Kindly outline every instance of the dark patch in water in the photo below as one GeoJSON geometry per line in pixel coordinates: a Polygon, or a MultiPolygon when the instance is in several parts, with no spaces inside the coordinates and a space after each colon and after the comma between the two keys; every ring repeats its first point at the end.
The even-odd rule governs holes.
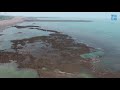
{"type": "Polygon", "coordinates": [[[12,26],[18,28],[18,29],[25,28],[37,27],[41,28],[39,27],[41,26],[12,26]]]}
{"type": "Polygon", "coordinates": [[[0,36],[1,36],[5,34],[0,34],[0,36]]]}
{"type": "Polygon", "coordinates": [[[18,32],[18,34],[21,34],[23,32],[18,32]]]}
{"type": "Polygon", "coordinates": [[[20,29],[24,28],[35,29],[45,31],[49,32],[60,33],[60,32],[53,30],[42,29],[40,26],[32,26],[34,25],[28,26],[19,26],[15,25],[17,26],[12,26],[17,28],[20,29]]]}

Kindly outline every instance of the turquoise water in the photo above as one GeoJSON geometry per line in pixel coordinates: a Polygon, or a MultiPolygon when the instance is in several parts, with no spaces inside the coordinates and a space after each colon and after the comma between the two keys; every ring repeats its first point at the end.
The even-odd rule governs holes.
{"type": "MultiPolygon", "coordinates": [[[[90,46],[97,48],[99,48],[103,50],[105,54],[101,59],[101,63],[104,64],[105,68],[112,69],[110,70],[116,71],[120,71],[120,39],[120,22],[119,18],[117,21],[111,21],[111,19],[88,19],[94,21],[92,22],[34,22],[38,25],[42,26],[42,28],[51,29],[63,32],[73,37],[76,41],[85,43],[90,46]]],[[[62,19],[61,17],[60,19],[62,19]]],[[[30,21],[29,23],[31,23],[30,21]]]]}

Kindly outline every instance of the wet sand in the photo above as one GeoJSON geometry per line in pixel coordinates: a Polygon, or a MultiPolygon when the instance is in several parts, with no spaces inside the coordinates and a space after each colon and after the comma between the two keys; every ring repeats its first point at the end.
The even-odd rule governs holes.
{"type": "Polygon", "coordinates": [[[5,27],[14,25],[18,23],[20,23],[24,21],[24,18],[22,17],[15,17],[13,18],[8,20],[4,20],[0,21],[0,31],[5,28],[5,27]]]}

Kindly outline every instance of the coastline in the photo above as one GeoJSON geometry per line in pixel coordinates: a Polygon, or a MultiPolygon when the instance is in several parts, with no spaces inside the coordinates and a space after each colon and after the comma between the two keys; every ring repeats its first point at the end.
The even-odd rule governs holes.
{"type": "MultiPolygon", "coordinates": [[[[61,32],[55,31],[57,30],[52,30],[46,29],[38,25],[29,25],[25,26],[17,25],[14,24],[20,23],[24,21],[26,21],[28,20],[22,17],[16,17],[12,19],[1,21],[0,28],[1,31],[1,26],[4,27],[11,26],[17,28],[15,29],[19,29],[19,32],[16,33],[16,35],[23,35],[23,37],[24,37],[25,32],[21,29],[26,28],[25,30],[29,30],[33,29],[33,32],[38,30],[40,32],[47,32],[51,33],[47,36],[37,36],[35,32],[35,34],[36,36],[28,38],[26,38],[18,40],[10,40],[11,44],[11,50],[14,50],[14,52],[10,51],[1,50],[0,55],[0,63],[9,63],[11,59],[12,60],[15,61],[19,65],[18,69],[28,68],[36,70],[38,73],[40,78],[55,77],[81,77],[85,78],[94,77],[119,77],[119,72],[118,75],[116,75],[114,73],[102,70],[97,69],[94,65],[96,65],[101,61],[93,54],[100,54],[101,56],[101,52],[97,52],[91,53],[91,51],[95,51],[95,48],[90,47],[83,43],[74,42],[76,41],[70,36],[61,32]],[[89,57],[93,56],[92,57],[92,58],[89,57]]],[[[28,35],[30,34],[25,34],[28,35]]]]}
{"type": "Polygon", "coordinates": [[[0,31],[9,26],[15,25],[15,24],[23,22],[25,19],[24,17],[14,17],[14,18],[7,20],[0,20],[0,31]]]}

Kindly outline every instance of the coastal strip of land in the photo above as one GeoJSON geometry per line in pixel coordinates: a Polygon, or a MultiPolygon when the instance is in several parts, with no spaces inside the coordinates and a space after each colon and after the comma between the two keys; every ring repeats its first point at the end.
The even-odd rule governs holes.
{"type": "Polygon", "coordinates": [[[0,23],[0,30],[1,30],[6,27],[9,26],[15,25],[15,24],[23,22],[25,19],[24,17],[14,17],[14,18],[7,20],[1,20],[0,23]]]}

